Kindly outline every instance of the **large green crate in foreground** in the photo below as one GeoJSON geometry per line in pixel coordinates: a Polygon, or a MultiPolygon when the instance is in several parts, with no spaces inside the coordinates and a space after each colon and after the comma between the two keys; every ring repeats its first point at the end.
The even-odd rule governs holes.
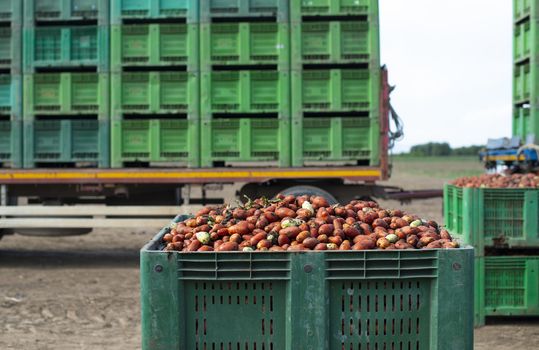
{"type": "Polygon", "coordinates": [[[43,164],[76,163],[74,164],[97,166],[104,168],[109,167],[109,121],[87,120],[78,120],[40,120],[24,122],[24,168],[31,168],[36,167],[36,163],[43,164]]]}
{"type": "Polygon", "coordinates": [[[159,251],[161,238],[169,229],[163,229],[141,252],[142,350],[171,349],[272,349],[276,350],[323,349],[333,350],[352,349],[401,349],[464,350],[473,349],[473,248],[447,250],[370,251],[274,253],[269,252],[191,253],[167,252],[159,251]]]}
{"type": "Polygon", "coordinates": [[[474,322],[475,326],[485,325],[485,317],[492,316],[539,316],[539,256],[489,256],[475,258],[475,311],[474,322]]]}
{"type": "Polygon", "coordinates": [[[265,118],[239,118],[235,119],[223,119],[203,120],[201,130],[201,167],[212,167],[215,162],[226,163],[242,162],[255,163],[267,163],[274,166],[286,167],[290,166],[290,123],[289,119],[265,118]]]}
{"type": "Polygon", "coordinates": [[[447,227],[450,232],[460,237],[464,243],[472,245],[477,248],[476,255],[482,255],[485,247],[507,247],[511,248],[520,247],[539,247],[539,189],[522,189],[506,188],[502,189],[484,188],[462,188],[451,185],[444,185],[444,215],[447,227]]]}
{"type": "Polygon", "coordinates": [[[199,167],[199,122],[185,119],[136,119],[134,120],[112,120],[112,148],[111,165],[115,168],[123,167],[127,163],[138,163],[142,162],[157,165],[165,163],[174,166],[199,167]]]}

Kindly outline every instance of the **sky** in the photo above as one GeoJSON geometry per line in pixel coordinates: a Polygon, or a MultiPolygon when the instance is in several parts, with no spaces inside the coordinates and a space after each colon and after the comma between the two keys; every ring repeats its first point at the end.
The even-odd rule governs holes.
{"type": "Polygon", "coordinates": [[[405,137],[395,147],[394,152],[407,151],[413,145],[428,142],[449,142],[452,147],[486,143],[487,138],[511,137],[512,61],[512,0],[507,0],[380,0],[381,62],[388,67],[390,85],[397,85],[391,97],[392,104],[403,121],[405,137]]]}

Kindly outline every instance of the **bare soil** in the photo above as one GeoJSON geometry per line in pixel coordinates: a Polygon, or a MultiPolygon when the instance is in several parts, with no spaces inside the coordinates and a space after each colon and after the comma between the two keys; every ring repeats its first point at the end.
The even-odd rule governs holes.
{"type": "MultiPolygon", "coordinates": [[[[55,238],[36,238],[17,235],[5,236],[0,242],[0,349],[36,349],[40,350],[87,349],[140,349],[140,321],[138,255],[139,249],[155,234],[156,228],[142,231],[97,230],[86,236],[55,238]]],[[[475,331],[475,348],[481,350],[537,349],[539,345],[539,319],[504,319],[475,331]]],[[[449,170],[447,161],[431,162],[426,168],[423,160],[396,162],[393,177],[389,184],[402,186],[407,189],[438,188],[463,170],[480,170],[480,166],[473,162],[454,162],[449,170]]],[[[432,219],[442,220],[442,199],[431,199],[403,205],[395,201],[383,201],[383,205],[390,207],[403,207],[410,211],[432,219]]]]}

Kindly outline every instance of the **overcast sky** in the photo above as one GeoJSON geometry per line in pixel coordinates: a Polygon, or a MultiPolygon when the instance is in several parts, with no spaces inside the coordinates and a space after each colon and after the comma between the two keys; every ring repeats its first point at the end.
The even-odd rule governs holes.
{"type": "Polygon", "coordinates": [[[405,138],[397,144],[395,151],[403,151],[415,144],[431,141],[449,142],[453,146],[484,144],[488,138],[511,136],[512,46],[512,0],[507,0],[380,0],[381,44],[381,61],[388,66],[390,83],[398,88],[392,93],[392,103],[404,122],[405,138]]]}

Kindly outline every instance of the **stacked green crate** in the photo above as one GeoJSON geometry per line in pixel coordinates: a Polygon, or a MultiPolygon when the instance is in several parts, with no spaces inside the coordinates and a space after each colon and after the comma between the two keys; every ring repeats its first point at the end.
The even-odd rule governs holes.
{"type": "Polygon", "coordinates": [[[8,1],[0,1],[0,167],[8,167],[17,168],[22,166],[22,106],[21,67],[22,63],[21,58],[21,38],[22,16],[22,6],[21,2],[12,0],[8,1]]]}
{"type": "Polygon", "coordinates": [[[518,136],[525,140],[530,136],[536,143],[539,139],[539,101],[537,97],[539,94],[539,20],[539,1],[535,0],[513,0],[514,10],[513,69],[513,135],[518,136]]]}
{"type": "Polygon", "coordinates": [[[290,34],[288,1],[280,0],[227,0],[201,2],[200,14],[201,18],[200,32],[201,92],[201,166],[206,167],[240,164],[278,166],[290,166],[290,34]]]}
{"type": "Polygon", "coordinates": [[[192,0],[135,1],[121,0],[111,0],[111,167],[120,167],[143,164],[153,166],[178,166],[199,167],[199,127],[199,96],[200,92],[199,53],[198,1],[192,0]]]}
{"type": "Polygon", "coordinates": [[[24,167],[28,168],[39,167],[62,166],[66,165],[78,167],[94,166],[105,167],[110,166],[109,132],[109,96],[110,92],[109,69],[109,0],[63,0],[59,1],[39,0],[24,0],[24,16],[22,33],[23,51],[23,101],[24,167]]]}
{"type": "Polygon", "coordinates": [[[464,244],[474,246],[476,270],[475,279],[475,326],[484,325],[486,316],[539,316],[539,255],[533,253],[539,246],[539,189],[526,189],[462,188],[448,184],[444,188],[444,216],[447,229],[464,244]]]}
{"type": "Polygon", "coordinates": [[[378,1],[374,0],[347,1],[343,0],[336,1],[322,0],[314,1],[290,0],[291,20],[291,35],[292,49],[291,53],[292,127],[292,166],[302,166],[319,163],[342,164],[356,164],[376,166],[379,160],[380,106],[380,91],[381,87],[378,21],[378,1]]]}

